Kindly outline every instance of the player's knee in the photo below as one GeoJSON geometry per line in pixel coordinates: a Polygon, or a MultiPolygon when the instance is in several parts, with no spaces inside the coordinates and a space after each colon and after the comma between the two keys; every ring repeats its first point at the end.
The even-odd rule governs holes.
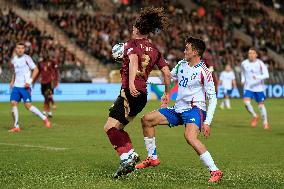
{"type": "Polygon", "coordinates": [[[17,106],[17,102],[15,101],[11,101],[11,106],[17,106]]]}
{"type": "Polygon", "coordinates": [[[259,103],[258,106],[260,108],[264,107],[264,103],[259,103]]]}
{"type": "Polygon", "coordinates": [[[31,108],[32,104],[30,103],[25,103],[24,105],[27,110],[29,110],[31,108]]]}
{"type": "Polygon", "coordinates": [[[185,133],[185,135],[184,136],[186,140],[189,145],[194,146],[194,145],[198,139],[195,137],[191,135],[185,133]]]}
{"type": "Polygon", "coordinates": [[[250,101],[246,100],[244,100],[244,104],[246,105],[250,105],[252,103],[250,101]]]}
{"type": "Polygon", "coordinates": [[[150,117],[147,113],[145,116],[144,114],[142,118],[141,119],[142,127],[147,127],[151,126],[151,115],[150,117]]]}

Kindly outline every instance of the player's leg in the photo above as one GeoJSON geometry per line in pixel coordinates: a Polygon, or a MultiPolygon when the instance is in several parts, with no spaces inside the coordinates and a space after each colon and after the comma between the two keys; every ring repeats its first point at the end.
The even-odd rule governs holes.
{"type": "Polygon", "coordinates": [[[263,92],[257,92],[256,95],[256,102],[258,103],[258,107],[261,113],[261,115],[263,123],[263,128],[265,129],[269,129],[270,127],[268,123],[267,114],[266,108],[264,104],[265,96],[263,92]]]}
{"type": "Polygon", "coordinates": [[[43,113],[46,117],[47,113],[47,108],[48,100],[45,93],[46,89],[46,85],[42,83],[41,84],[41,93],[44,98],[44,100],[43,113]]]}
{"type": "Polygon", "coordinates": [[[225,88],[223,91],[224,93],[224,97],[220,105],[220,109],[222,109],[223,110],[225,106],[225,99],[227,94],[227,90],[225,88]]]}
{"type": "Polygon", "coordinates": [[[32,104],[31,93],[30,89],[24,88],[22,89],[21,90],[21,94],[23,98],[25,108],[33,113],[39,117],[44,121],[45,125],[46,128],[50,128],[51,126],[51,124],[46,116],[42,114],[42,112],[34,106],[32,104]]]}
{"type": "Polygon", "coordinates": [[[116,177],[127,174],[133,171],[135,164],[139,161],[138,154],[134,150],[131,140],[128,134],[123,128],[145,107],[147,100],[147,94],[141,92],[138,97],[131,97],[129,90],[122,89],[120,94],[117,99],[114,103],[112,107],[110,108],[109,117],[104,127],[104,129],[110,141],[114,148],[117,152],[120,157],[121,161],[120,166],[115,174],[115,178],[116,177]]]}
{"type": "Polygon", "coordinates": [[[45,94],[47,101],[46,108],[47,112],[47,116],[50,117],[52,117],[51,107],[50,107],[52,95],[53,94],[52,92],[53,88],[52,90],[52,84],[50,83],[48,83],[47,86],[45,93],[45,94]]]}
{"type": "Polygon", "coordinates": [[[12,90],[11,96],[10,97],[10,101],[12,109],[12,116],[14,121],[13,128],[8,131],[11,132],[18,132],[20,131],[19,122],[19,116],[18,109],[17,105],[18,107],[18,102],[20,102],[21,98],[20,94],[18,90],[18,88],[14,87],[12,90]]]}
{"type": "Polygon", "coordinates": [[[256,127],[259,117],[258,116],[255,112],[253,106],[251,104],[251,99],[254,98],[254,92],[247,90],[244,91],[244,96],[243,101],[247,110],[253,117],[252,122],[251,120],[251,125],[252,127],[256,127]]]}
{"type": "Polygon", "coordinates": [[[199,129],[197,125],[193,123],[187,123],[186,126],[184,135],[186,140],[188,144],[192,146],[195,151],[196,151],[204,165],[209,169],[211,176],[209,180],[209,182],[218,182],[222,177],[222,172],[217,168],[211,155],[207,150],[203,143],[198,139],[199,129]]]}
{"type": "Polygon", "coordinates": [[[197,108],[194,108],[189,111],[182,114],[183,119],[186,124],[184,135],[185,138],[188,144],[191,145],[200,157],[201,160],[204,164],[209,170],[211,175],[209,182],[218,182],[222,177],[222,172],[217,168],[211,155],[207,150],[205,146],[198,138],[199,132],[205,118],[205,112],[197,108]]]}
{"type": "Polygon", "coordinates": [[[225,105],[227,109],[231,109],[230,99],[231,91],[233,90],[227,90],[227,92],[224,99],[225,105]]]}
{"type": "MultiPolygon", "coordinates": [[[[143,130],[144,140],[148,155],[147,156],[146,160],[145,160],[141,163],[136,165],[135,167],[136,169],[140,169],[152,166],[156,166],[160,164],[160,160],[158,159],[156,147],[155,136],[155,126],[160,125],[168,125],[169,123],[167,117],[160,112],[161,110],[165,113],[166,112],[170,113],[168,109],[166,108],[162,108],[158,111],[153,111],[144,115],[141,120],[142,128],[143,130]]],[[[170,111],[174,111],[173,109],[170,111]]]]}

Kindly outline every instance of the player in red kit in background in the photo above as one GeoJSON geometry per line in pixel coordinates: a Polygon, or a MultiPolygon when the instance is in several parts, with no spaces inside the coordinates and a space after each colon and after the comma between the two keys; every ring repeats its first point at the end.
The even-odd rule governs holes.
{"type": "Polygon", "coordinates": [[[52,114],[50,104],[54,103],[53,102],[53,97],[54,89],[58,84],[59,74],[58,70],[58,66],[54,61],[49,58],[48,52],[44,52],[43,55],[43,60],[38,63],[39,72],[38,77],[40,76],[41,78],[40,82],[41,84],[41,92],[44,97],[44,109],[43,114],[47,115],[48,117],[52,117],[52,114]]]}
{"type": "Polygon", "coordinates": [[[165,88],[165,92],[162,98],[163,106],[167,106],[169,100],[170,84],[170,71],[166,62],[162,55],[158,50],[156,46],[151,43],[147,37],[151,34],[155,34],[158,31],[166,30],[168,26],[168,20],[162,8],[146,8],[141,11],[133,26],[132,37],[124,46],[124,51],[122,67],[120,73],[121,73],[122,83],[120,94],[109,111],[109,116],[104,128],[105,131],[112,145],[120,157],[120,165],[114,176],[116,178],[122,175],[126,175],[134,170],[136,164],[139,160],[138,155],[134,150],[131,140],[128,134],[124,129],[125,126],[139,113],[140,113],[147,103],[147,83],[148,76],[156,65],[161,70],[164,77],[165,88]]]}

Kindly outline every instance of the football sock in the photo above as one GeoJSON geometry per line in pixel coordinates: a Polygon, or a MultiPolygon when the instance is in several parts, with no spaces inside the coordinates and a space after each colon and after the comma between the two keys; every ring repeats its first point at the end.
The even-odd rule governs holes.
{"type": "Polygon", "coordinates": [[[44,110],[48,112],[50,111],[49,100],[48,96],[47,98],[46,96],[44,99],[44,110]]]}
{"type": "Polygon", "coordinates": [[[250,102],[251,101],[246,101],[244,102],[246,107],[246,108],[250,114],[251,113],[253,116],[253,117],[257,117],[257,116],[250,102]]]}
{"type": "Polygon", "coordinates": [[[121,154],[120,157],[121,160],[124,160],[129,158],[129,154],[130,156],[134,151],[134,149],[131,149],[129,152],[121,154]]]}
{"type": "Polygon", "coordinates": [[[50,101],[53,106],[54,104],[54,102],[52,94],[50,97],[49,95],[49,103],[50,101]]]}
{"type": "Polygon", "coordinates": [[[220,107],[223,108],[224,108],[225,101],[224,99],[221,103],[220,107]]]}
{"type": "Polygon", "coordinates": [[[207,151],[206,152],[200,155],[200,158],[202,162],[203,162],[205,166],[207,166],[210,171],[215,171],[219,170],[216,166],[214,162],[212,156],[211,158],[211,154],[207,151]]]}
{"type": "Polygon", "coordinates": [[[14,127],[19,128],[18,119],[19,117],[18,110],[17,106],[13,106],[12,108],[12,112],[14,119],[14,127]]]}
{"type": "Polygon", "coordinates": [[[46,116],[41,113],[36,107],[32,106],[31,106],[29,110],[34,113],[34,114],[38,116],[43,120],[47,119],[46,118],[46,116]]]}
{"type": "Polygon", "coordinates": [[[226,99],[224,100],[227,108],[231,108],[230,101],[230,99],[226,99]]]}
{"type": "Polygon", "coordinates": [[[130,139],[128,133],[123,130],[120,130],[114,127],[111,127],[107,132],[108,137],[115,150],[116,150],[119,156],[120,156],[124,153],[128,153],[132,148],[132,144],[130,139]]]}
{"type": "Polygon", "coordinates": [[[264,105],[260,105],[262,106],[259,106],[259,110],[260,110],[263,122],[263,124],[267,124],[268,122],[267,117],[267,113],[266,109],[264,105]]]}
{"type": "Polygon", "coordinates": [[[157,155],[155,141],[155,137],[152,138],[148,137],[144,137],[144,140],[146,148],[148,153],[148,157],[152,157],[153,160],[156,160],[158,158],[157,155]]]}

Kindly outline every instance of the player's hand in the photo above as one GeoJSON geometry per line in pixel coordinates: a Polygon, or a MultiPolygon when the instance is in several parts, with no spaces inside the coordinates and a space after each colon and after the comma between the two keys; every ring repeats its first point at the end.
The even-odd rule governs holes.
{"type": "Polygon", "coordinates": [[[136,88],[134,84],[130,85],[129,84],[130,93],[133,97],[137,97],[140,93],[136,88]]]}
{"type": "Polygon", "coordinates": [[[211,129],[209,125],[204,123],[203,122],[202,128],[201,128],[203,136],[206,138],[208,138],[210,135],[211,129]]]}
{"type": "Polygon", "coordinates": [[[28,79],[27,79],[25,83],[25,88],[30,88],[31,84],[32,86],[33,80],[32,78],[28,79]]]}
{"type": "Polygon", "coordinates": [[[161,108],[163,108],[167,107],[169,103],[169,98],[170,100],[169,95],[170,94],[164,93],[162,97],[161,98],[161,108]]]}
{"type": "Polygon", "coordinates": [[[253,79],[256,80],[256,76],[254,75],[253,74],[253,79]]]}

